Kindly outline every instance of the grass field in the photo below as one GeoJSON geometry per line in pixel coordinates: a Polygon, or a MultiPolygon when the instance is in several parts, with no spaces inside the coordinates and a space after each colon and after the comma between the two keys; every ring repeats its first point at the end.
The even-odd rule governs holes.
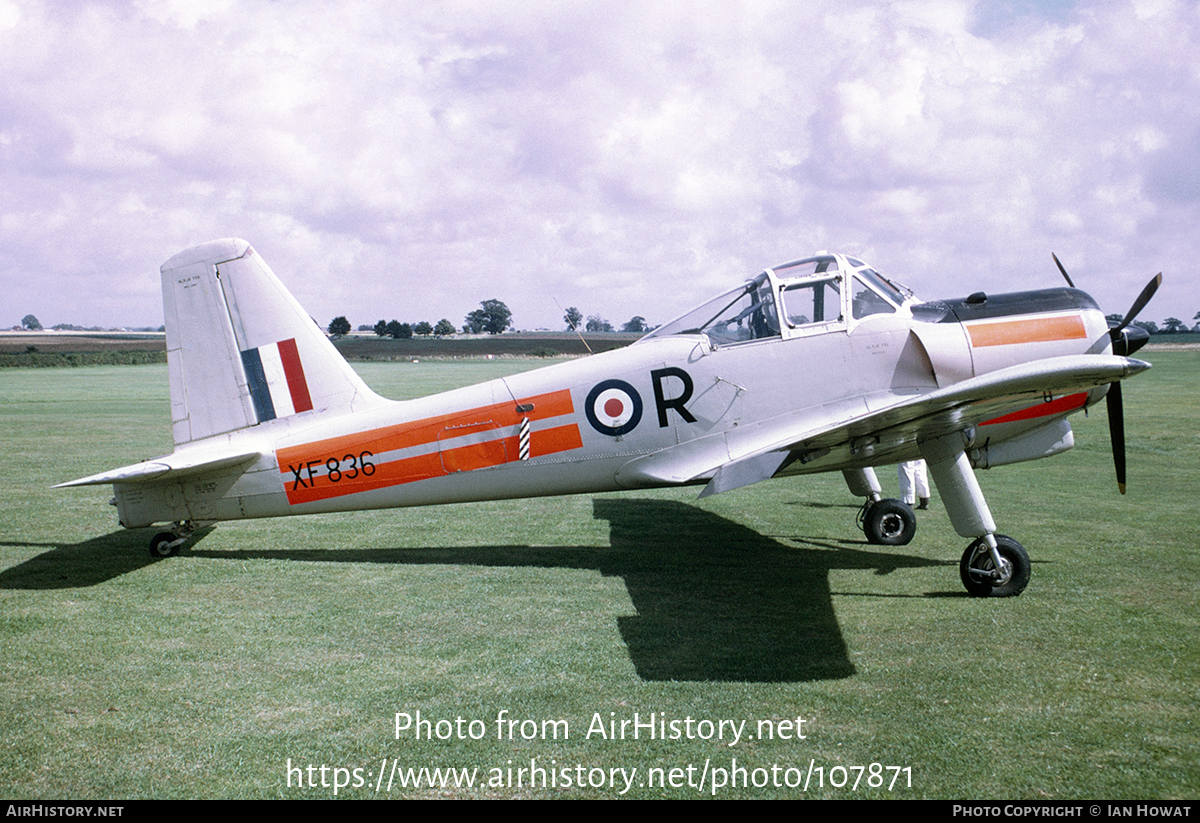
{"type": "MultiPolygon", "coordinates": [[[[966,541],[954,534],[936,496],[911,545],[886,552],[866,544],[853,525],[856,506],[838,475],[765,483],[697,502],[695,488],[222,524],[176,558],[153,562],[145,549],[151,532],[118,530],[107,489],[50,490],[50,484],[170,451],[165,365],[0,372],[0,438],[7,467],[0,482],[0,732],[0,795],[10,798],[331,797],[339,780],[338,797],[617,797],[636,768],[627,797],[707,797],[725,773],[719,797],[1159,799],[1200,797],[1200,568],[1195,535],[1200,516],[1200,352],[1153,352],[1154,369],[1125,386],[1130,466],[1128,496],[1116,494],[1103,409],[1076,418],[1077,448],[1060,457],[979,474],[1001,531],[1022,541],[1035,561],[1031,585],[1020,598],[991,601],[965,597],[956,568],[966,541]],[[375,789],[377,772],[401,767],[477,769],[475,786],[375,789]],[[680,739],[604,739],[592,723],[635,719],[679,721],[680,739]],[[395,738],[396,714],[437,724],[395,738]],[[531,760],[558,786],[529,788],[531,760]],[[730,746],[729,730],[745,720],[740,741],[730,746]],[[496,735],[500,715],[520,722],[496,735]]],[[[388,397],[414,396],[540,365],[535,360],[358,365],[366,380],[388,397]]]]}

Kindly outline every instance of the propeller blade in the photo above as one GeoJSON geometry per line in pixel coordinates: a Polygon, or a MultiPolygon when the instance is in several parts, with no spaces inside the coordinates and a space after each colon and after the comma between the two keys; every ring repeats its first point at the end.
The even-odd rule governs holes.
{"type": "Polygon", "coordinates": [[[1135,301],[1131,308],[1119,325],[1110,330],[1110,337],[1115,341],[1122,330],[1134,320],[1138,314],[1152,298],[1162,282],[1162,273],[1160,272],[1152,278],[1135,301]]]}
{"type": "Polygon", "coordinates": [[[1109,385],[1106,399],[1114,463],[1119,491],[1123,496],[1126,492],[1126,468],[1123,406],[1121,385],[1118,381],[1109,385]]]}
{"type": "Polygon", "coordinates": [[[1075,287],[1065,268],[1054,253],[1051,254],[1059,270],[1062,274],[1071,288],[1075,288],[1075,287]]]}
{"type": "MultiPolygon", "coordinates": [[[[1137,327],[1125,330],[1155,294],[1162,281],[1161,271],[1151,279],[1143,289],[1122,321],[1108,331],[1113,353],[1123,356],[1129,356],[1147,342],[1149,334],[1137,327]]],[[[1119,491],[1123,496],[1126,492],[1126,463],[1123,403],[1121,383],[1115,382],[1110,384],[1106,396],[1113,458],[1119,491]]],[[[1096,349],[1104,340],[1103,335],[1091,349],[1096,349]]]]}

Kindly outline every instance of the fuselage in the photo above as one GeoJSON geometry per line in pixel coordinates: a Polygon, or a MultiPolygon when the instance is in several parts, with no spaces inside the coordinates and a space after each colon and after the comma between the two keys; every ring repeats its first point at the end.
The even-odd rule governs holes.
{"type": "MultiPolygon", "coordinates": [[[[707,482],[716,467],[777,444],[778,431],[801,432],[788,447],[801,456],[778,473],[805,473],[893,463],[919,456],[914,440],[877,438],[866,447],[852,440],[804,451],[802,433],[845,422],[987,373],[1032,360],[1098,351],[1094,344],[1108,331],[1104,316],[1089,296],[1070,288],[923,303],[851,258],[829,255],[778,267],[623,349],[427,397],[334,414],[316,408],[185,444],[175,452],[259,454],[249,462],[203,473],[114,486],[122,524],[132,527],[171,521],[210,521],[604,491],[707,482]]],[[[1015,439],[1100,399],[1103,387],[1082,394],[998,403],[995,418],[982,424],[993,442],[1015,439]]]]}

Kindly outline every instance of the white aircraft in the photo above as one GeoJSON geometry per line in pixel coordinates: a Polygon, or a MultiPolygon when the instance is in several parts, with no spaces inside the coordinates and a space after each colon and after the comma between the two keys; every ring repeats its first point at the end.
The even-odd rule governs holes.
{"type": "Polygon", "coordinates": [[[1107,396],[1119,485],[1124,492],[1124,451],[1119,381],[1150,367],[1129,357],[1148,337],[1130,323],[1162,281],[1152,279],[1121,324],[1111,329],[1093,299],[1072,287],[925,303],[853,257],[827,253],[776,266],[655,330],[627,348],[419,399],[389,402],[368,388],[247,242],[225,238],[177,254],[161,266],[175,451],[168,455],[59,485],[113,485],[121,526],[175,525],[150,541],[153,556],[175,555],[196,527],[223,520],[698,484],[704,497],[775,477],[841,470],[852,492],[865,498],[861,522],[871,543],[904,545],[915,533],[915,515],[904,502],[882,499],[873,468],[924,457],[956,532],[972,541],[961,558],[961,579],[972,596],[1013,596],[1025,589],[1031,568],[1025,549],[997,530],[973,470],[1046,457],[1073,447],[1069,416],[1107,396]]]}

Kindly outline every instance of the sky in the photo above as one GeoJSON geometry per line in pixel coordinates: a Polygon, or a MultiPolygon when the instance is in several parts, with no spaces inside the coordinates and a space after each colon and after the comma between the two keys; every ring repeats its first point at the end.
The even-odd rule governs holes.
{"type": "Polygon", "coordinates": [[[660,324],[768,266],[830,250],[854,254],[927,300],[1061,285],[1051,251],[1108,313],[1124,314],[1146,281],[1161,269],[1165,284],[1140,319],[1191,318],[1200,310],[1200,283],[1192,271],[1200,241],[1200,3],[1169,0],[1094,2],[814,2],[524,0],[520,3],[182,0],[50,2],[0,1],[0,328],[33,314],[45,325],[157,326],[163,322],[158,265],[182,249],[221,237],[245,237],[319,323],[345,314],[353,325],[462,318],[487,298],[506,302],[518,329],[561,328],[566,305],[621,325],[635,315],[660,324]]]}

